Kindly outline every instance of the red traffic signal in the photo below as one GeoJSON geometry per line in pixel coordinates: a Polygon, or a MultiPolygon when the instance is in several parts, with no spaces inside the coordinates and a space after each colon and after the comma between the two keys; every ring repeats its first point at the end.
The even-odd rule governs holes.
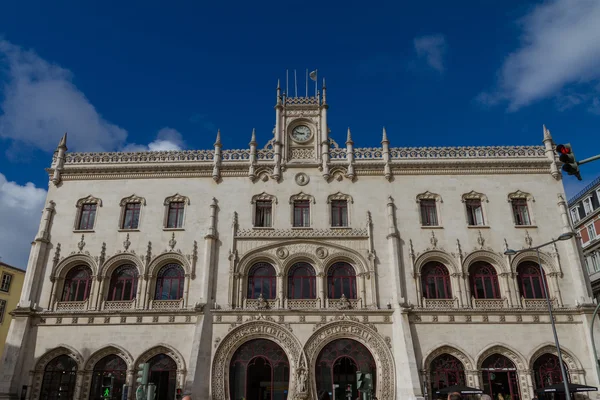
{"type": "Polygon", "coordinates": [[[564,145],[560,144],[556,146],[556,150],[558,153],[565,154],[569,154],[571,153],[571,149],[564,145]]]}

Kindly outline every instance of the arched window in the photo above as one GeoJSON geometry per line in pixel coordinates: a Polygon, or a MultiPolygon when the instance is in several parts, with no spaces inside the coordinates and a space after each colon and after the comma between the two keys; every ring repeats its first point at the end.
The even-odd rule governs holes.
{"type": "Polygon", "coordinates": [[[165,354],[158,354],[150,359],[148,362],[150,366],[150,370],[149,383],[154,383],[156,386],[156,399],[173,399],[175,398],[177,371],[177,364],[171,357],[165,354]]]}
{"type": "Polygon", "coordinates": [[[494,267],[484,262],[476,262],[469,267],[472,295],[478,299],[501,299],[498,280],[496,271],[494,267]]]}
{"type": "Polygon", "coordinates": [[[304,262],[300,262],[293,265],[289,271],[288,282],[288,299],[312,299],[316,298],[316,284],[314,268],[309,264],[304,262]]]}
{"type": "Polygon", "coordinates": [[[108,296],[108,301],[118,301],[122,300],[125,301],[134,299],[136,296],[138,280],[138,271],[136,267],[132,265],[121,265],[113,273],[111,279],[108,296]]]}
{"type": "Polygon", "coordinates": [[[100,360],[95,364],[93,372],[92,382],[89,399],[101,399],[99,398],[117,400],[121,399],[123,386],[126,382],[127,365],[123,359],[116,355],[112,354],[105,357],[100,360]],[[112,378],[112,389],[110,397],[105,397],[102,388],[103,378],[112,378]]]}
{"type": "Polygon", "coordinates": [[[264,262],[261,262],[254,265],[251,269],[248,276],[248,283],[247,298],[252,299],[258,298],[262,294],[263,299],[274,299],[276,296],[276,281],[277,279],[274,267],[268,263],[264,262]]]}
{"type": "Polygon", "coordinates": [[[500,354],[492,354],[484,360],[481,367],[483,382],[483,391],[493,399],[498,399],[502,398],[506,399],[517,400],[520,398],[520,394],[518,381],[517,370],[513,362],[505,356],[500,354]]]}
{"type": "Polygon", "coordinates": [[[60,355],[49,362],[45,368],[40,395],[41,400],[73,399],[74,395],[76,379],[77,365],[75,361],[67,355],[60,355]]]}
{"type": "Polygon", "coordinates": [[[168,264],[162,267],[159,271],[157,277],[156,290],[154,300],[178,300],[183,298],[183,294],[185,275],[184,269],[178,264],[168,264]]]}
{"type": "Polygon", "coordinates": [[[337,262],[329,268],[327,280],[328,286],[328,298],[333,299],[340,299],[343,293],[347,299],[357,299],[356,280],[356,274],[354,268],[349,264],[345,262],[337,262]]]}
{"type": "Polygon", "coordinates": [[[92,280],[90,267],[85,266],[77,266],[69,271],[66,276],[63,290],[62,301],[85,301],[89,297],[91,284],[92,280]]]}
{"type": "Polygon", "coordinates": [[[533,262],[522,262],[517,268],[518,283],[521,296],[526,299],[543,299],[546,297],[543,288],[542,272],[541,272],[538,264],[533,262]]]}
{"type": "MultiPolygon", "coordinates": [[[[430,372],[431,390],[432,394],[435,394],[437,390],[457,385],[465,385],[465,373],[463,364],[455,357],[449,354],[442,354],[433,360],[430,365],[430,372]]],[[[433,395],[432,398],[436,398],[433,395]]]]}
{"type": "Polygon", "coordinates": [[[287,398],[289,379],[289,362],[286,354],[280,346],[270,340],[262,339],[255,339],[242,344],[234,354],[231,360],[229,368],[229,388],[231,399],[263,399],[282,400],[287,398]]]}
{"type": "Polygon", "coordinates": [[[421,274],[423,297],[429,299],[451,299],[451,288],[449,271],[443,264],[436,262],[429,262],[423,266],[421,274]]]}
{"type": "MultiPolygon", "coordinates": [[[[356,389],[356,372],[370,373],[374,393],[376,390],[378,373],[374,359],[370,351],[362,344],[357,341],[351,339],[341,338],[328,343],[319,353],[315,366],[315,374],[317,391],[335,392],[335,399],[344,399],[346,395],[346,387],[351,384],[352,390],[352,399],[364,398],[361,393],[360,396],[356,389]],[[336,389],[333,385],[339,385],[336,389]]],[[[390,371],[382,371],[382,373],[386,373],[390,371]]]]}
{"type": "MultiPolygon", "coordinates": [[[[559,360],[557,356],[553,354],[546,353],[538,357],[533,366],[535,381],[535,385],[537,389],[561,383],[563,382],[559,360]]],[[[564,393],[556,393],[554,399],[550,396],[546,394],[543,394],[538,397],[542,398],[556,400],[563,399],[565,398],[564,393]]],[[[563,362],[567,378],[569,381],[569,375],[567,365],[563,362]]]]}

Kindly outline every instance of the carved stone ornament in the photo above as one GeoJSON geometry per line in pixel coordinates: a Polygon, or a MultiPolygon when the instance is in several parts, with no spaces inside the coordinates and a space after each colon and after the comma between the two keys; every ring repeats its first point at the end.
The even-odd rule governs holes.
{"type": "Polygon", "coordinates": [[[345,194],[341,192],[336,193],[328,196],[327,200],[327,204],[329,204],[333,201],[338,200],[346,201],[349,203],[353,203],[353,199],[352,196],[345,194]]]}
{"type": "Polygon", "coordinates": [[[471,192],[463,194],[462,197],[462,202],[464,202],[467,200],[479,200],[482,202],[488,202],[487,196],[484,194],[472,190],[471,192]]]}
{"type": "Polygon", "coordinates": [[[347,310],[352,308],[352,306],[350,302],[342,292],[342,295],[339,300],[337,307],[340,310],[347,310]]]}
{"type": "Polygon", "coordinates": [[[190,204],[189,198],[178,193],[174,195],[166,198],[163,205],[168,206],[170,203],[175,202],[182,202],[186,205],[190,204]]]}
{"type": "Polygon", "coordinates": [[[288,203],[292,204],[296,201],[300,201],[305,200],[309,201],[311,203],[315,204],[315,198],[311,195],[303,193],[305,192],[300,192],[300,193],[293,195],[290,198],[290,202],[288,203]]]}
{"type": "Polygon", "coordinates": [[[177,243],[176,239],[175,238],[175,234],[173,231],[172,236],[172,237],[169,242],[169,246],[171,251],[174,249],[177,243]]]}
{"type": "Polygon", "coordinates": [[[481,230],[478,230],[478,233],[477,242],[479,245],[481,249],[483,249],[485,244],[485,239],[482,235],[481,230]]]}
{"type": "Polygon", "coordinates": [[[435,249],[437,246],[438,240],[435,236],[435,232],[433,231],[432,230],[431,235],[430,242],[433,248],[435,249]]]}
{"type": "Polygon", "coordinates": [[[251,204],[255,204],[258,201],[270,201],[274,204],[278,203],[277,198],[276,196],[263,192],[261,193],[253,196],[251,200],[251,204]]]}
{"type": "Polygon", "coordinates": [[[82,252],[86,244],[86,242],[84,240],[84,234],[82,234],[80,242],[78,242],[77,246],[80,252],[82,252]]]}
{"type": "Polygon", "coordinates": [[[298,185],[303,186],[307,185],[309,183],[310,179],[308,175],[302,172],[295,175],[295,181],[298,185]]]}
{"type": "Polygon", "coordinates": [[[528,200],[535,201],[533,197],[530,193],[524,192],[520,190],[516,191],[508,194],[507,199],[508,203],[515,199],[524,199],[528,200]]]}
{"type": "Polygon", "coordinates": [[[263,310],[268,308],[268,302],[266,301],[261,293],[257,299],[256,309],[263,310]]]}
{"type": "Polygon", "coordinates": [[[143,197],[138,196],[134,194],[131,194],[133,195],[123,198],[120,202],[120,206],[122,207],[129,203],[139,203],[144,206],[146,205],[146,199],[143,197]]]}
{"type": "Polygon", "coordinates": [[[102,200],[91,195],[87,195],[89,196],[82,198],[77,201],[76,206],[76,207],[80,208],[83,204],[96,204],[100,207],[102,207],[102,200]]]}
{"type": "Polygon", "coordinates": [[[418,203],[422,200],[434,200],[439,202],[443,202],[441,197],[439,194],[433,193],[429,191],[426,191],[426,192],[418,194],[416,197],[416,202],[418,203]]]}
{"type": "Polygon", "coordinates": [[[289,252],[285,247],[281,247],[276,250],[276,254],[278,258],[283,259],[287,258],[289,254],[289,252]]]}
{"type": "Polygon", "coordinates": [[[528,248],[531,248],[533,240],[529,234],[527,230],[526,232],[525,237],[525,242],[528,248]]]}
{"type": "Polygon", "coordinates": [[[322,247],[318,247],[315,251],[315,255],[316,254],[318,258],[323,259],[327,257],[328,255],[328,251],[326,248],[322,247]]]}
{"type": "Polygon", "coordinates": [[[504,242],[503,247],[504,252],[506,252],[509,248],[509,246],[507,242],[506,238],[504,238],[504,242]]]}
{"type": "Polygon", "coordinates": [[[129,233],[127,233],[125,241],[123,242],[124,250],[127,251],[128,251],[129,247],[130,247],[131,243],[129,239],[129,233]]]}

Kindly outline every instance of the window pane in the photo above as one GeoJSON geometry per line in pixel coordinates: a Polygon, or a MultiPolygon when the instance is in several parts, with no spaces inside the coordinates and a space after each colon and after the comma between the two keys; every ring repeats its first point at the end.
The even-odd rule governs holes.
{"type": "Polygon", "coordinates": [[[303,226],[305,227],[309,227],[310,225],[310,209],[307,207],[303,209],[303,222],[304,222],[303,226]]]}

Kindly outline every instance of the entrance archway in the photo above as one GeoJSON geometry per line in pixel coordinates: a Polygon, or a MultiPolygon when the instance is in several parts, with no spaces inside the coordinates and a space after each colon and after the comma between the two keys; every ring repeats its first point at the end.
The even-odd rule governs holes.
{"type": "Polygon", "coordinates": [[[245,342],[237,349],[230,362],[229,386],[231,399],[284,400],[288,398],[290,367],[289,361],[285,352],[278,344],[266,339],[256,339],[245,342]]]}
{"type": "MultiPolygon", "coordinates": [[[[536,359],[533,365],[533,369],[536,389],[542,388],[563,382],[559,359],[555,354],[545,353],[536,359]]],[[[541,399],[548,400],[555,399],[553,400],[565,399],[565,394],[563,393],[545,393],[538,396],[541,399]]],[[[566,372],[567,380],[569,380],[569,371],[567,365],[563,363],[566,372]]]]}
{"type": "Polygon", "coordinates": [[[156,384],[156,399],[171,399],[175,398],[175,394],[177,382],[177,364],[172,358],[165,354],[160,353],[156,355],[149,360],[150,370],[149,382],[156,384]]]}
{"type": "Polygon", "coordinates": [[[482,390],[494,399],[502,399],[520,400],[520,394],[517,371],[515,364],[505,356],[498,354],[493,354],[484,360],[481,367],[482,375],[482,390]]]}
{"type": "Polygon", "coordinates": [[[63,354],[51,360],[46,366],[44,372],[40,395],[40,400],[69,399],[74,399],[77,368],[77,364],[75,360],[67,355],[63,354]]]}
{"type": "Polygon", "coordinates": [[[323,347],[317,358],[315,368],[315,372],[317,392],[325,391],[332,395],[335,391],[335,399],[341,399],[346,398],[346,391],[349,384],[352,391],[352,398],[357,398],[359,394],[356,383],[356,372],[358,371],[371,374],[373,385],[373,392],[375,394],[377,379],[376,363],[370,351],[362,344],[354,340],[345,338],[332,341],[323,347]]]}

